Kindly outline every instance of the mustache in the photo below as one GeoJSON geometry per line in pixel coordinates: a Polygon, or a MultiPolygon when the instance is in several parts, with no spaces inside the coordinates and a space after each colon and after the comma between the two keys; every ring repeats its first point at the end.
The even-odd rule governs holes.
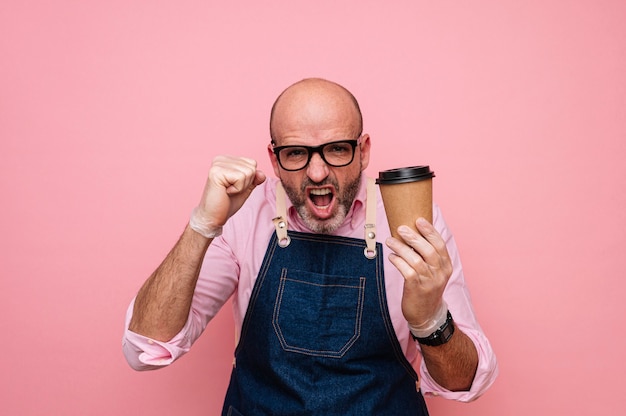
{"type": "Polygon", "coordinates": [[[307,177],[303,181],[301,185],[301,191],[304,193],[307,187],[311,186],[312,187],[319,187],[328,185],[332,185],[337,191],[339,190],[339,186],[337,182],[336,181],[329,178],[325,178],[323,181],[319,182],[315,182],[311,180],[311,179],[307,177]]]}

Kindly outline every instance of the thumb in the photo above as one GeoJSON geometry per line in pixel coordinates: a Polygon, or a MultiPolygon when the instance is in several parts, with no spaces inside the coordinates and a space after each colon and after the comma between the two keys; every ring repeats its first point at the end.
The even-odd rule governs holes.
{"type": "Polygon", "coordinates": [[[266,176],[265,173],[260,170],[257,170],[253,181],[253,185],[256,186],[260,185],[261,184],[266,180],[266,176]]]}
{"type": "Polygon", "coordinates": [[[232,185],[226,189],[227,194],[232,195],[242,193],[248,195],[259,185],[263,183],[266,179],[266,175],[260,170],[256,170],[254,176],[251,180],[248,186],[243,188],[239,189],[232,185]]]}

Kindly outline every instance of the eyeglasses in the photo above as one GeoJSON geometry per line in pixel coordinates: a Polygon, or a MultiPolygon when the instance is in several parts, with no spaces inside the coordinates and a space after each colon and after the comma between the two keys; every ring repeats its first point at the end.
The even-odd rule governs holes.
{"type": "Polygon", "coordinates": [[[297,171],[307,167],[314,153],[318,153],[326,164],[333,167],[342,167],[351,164],[354,158],[355,149],[359,142],[360,139],[338,141],[327,143],[316,147],[298,145],[296,146],[278,146],[273,148],[273,151],[276,156],[281,167],[287,171],[297,171]]]}

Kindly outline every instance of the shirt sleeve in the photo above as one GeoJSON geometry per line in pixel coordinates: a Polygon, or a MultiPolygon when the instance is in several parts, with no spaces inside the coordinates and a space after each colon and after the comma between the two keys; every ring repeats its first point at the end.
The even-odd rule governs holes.
{"type": "Polygon", "coordinates": [[[125,330],[122,341],[122,347],[124,355],[131,368],[140,371],[158,369],[169,365],[188,352],[193,344],[200,336],[209,322],[217,313],[232,294],[237,284],[238,268],[237,262],[230,248],[221,237],[215,239],[207,251],[203,263],[194,293],[190,310],[185,326],[170,341],[164,342],[146,337],[129,330],[129,324],[132,317],[135,299],[131,303],[126,311],[125,330]]]}
{"type": "Polygon", "coordinates": [[[168,342],[164,342],[152,339],[136,333],[128,329],[129,324],[132,316],[135,298],[127,310],[124,336],[122,342],[123,353],[129,365],[134,369],[138,371],[152,370],[161,368],[170,364],[188,352],[194,340],[189,336],[194,332],[190,327],[192,324],[192,319],[188,319],[184,328],[168,342]]]}
{"type": "Polygon", "coordinates": [[[435,207],[434,226],[440,232],[446,243],[453,267],[453,272],[444,293],[444,297],[457,327],[469,337],[475,345],[478,355],[478,366],[470,391],[454,392],[446,389],[438,385],[431,376],[423,360],[420,365],[421,381],[421,388],[424,395],[429,396],[438,396],[462,402],[470,402],[481,396],[493,383],[498,374],[498,367],[495,354],[487,338],[476,319],[471,301],[470,294],[464,279],[463,271],[457,247],[453,237],[447,227],[438,207],[435,207]]]}

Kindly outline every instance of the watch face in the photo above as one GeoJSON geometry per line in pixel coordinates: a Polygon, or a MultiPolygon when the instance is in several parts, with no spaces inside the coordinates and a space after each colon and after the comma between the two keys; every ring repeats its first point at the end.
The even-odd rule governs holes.
{"type": "Polygon", "coordinates": [[[441,332],[440,339],[441,337],[442,343],[445,343],[449,341],[449,340],[452,336],[454,332],[454,324],[455,323],[451,322],[448,324],[446,324],[446,326],[441,332]]]}
{"type": "Polygon", "coordinates": [[[446,322],[438,329],[429,336],[425,338],[421,338],[413,337],[421,344],[431,346],[436,346],[444,344],[448,342],[452,336],[454,332],[455,328],[452,318],[451,314],[448,310],[446,322]]]}

